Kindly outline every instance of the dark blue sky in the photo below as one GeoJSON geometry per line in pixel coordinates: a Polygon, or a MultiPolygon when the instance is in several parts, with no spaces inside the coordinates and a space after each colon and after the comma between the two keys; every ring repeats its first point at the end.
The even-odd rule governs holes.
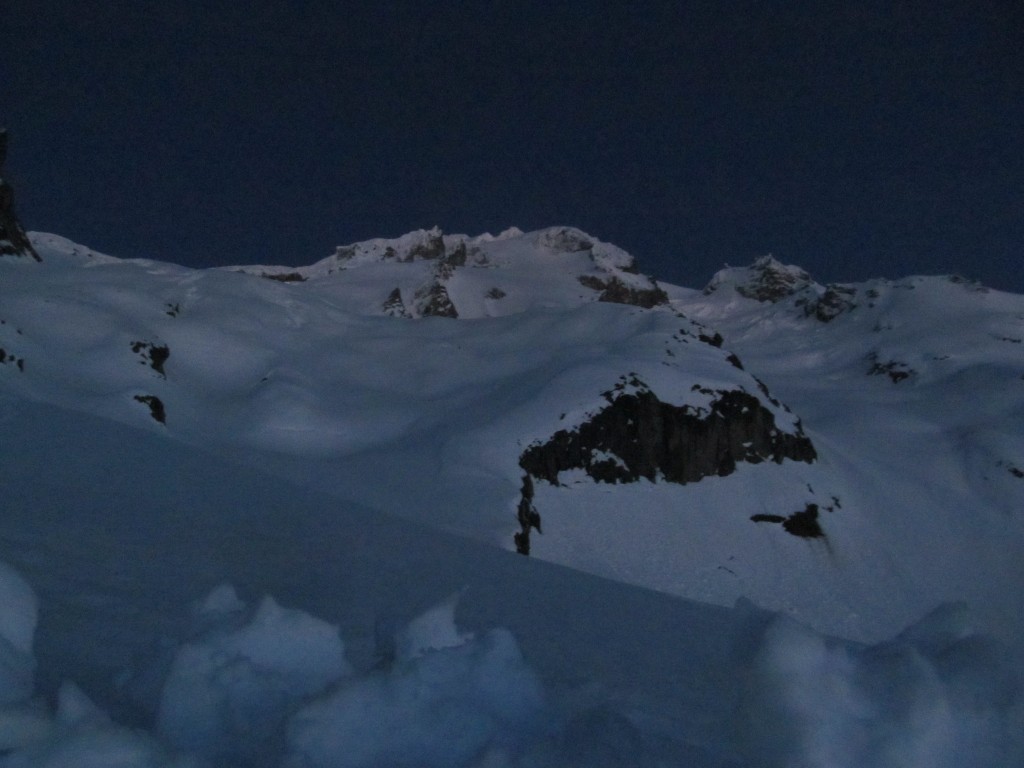
{"type": "Polygon", "coordinates": [[[892,2],[815,0],[672,2],[323,2],[4,0],[4,53],[0,63],[0,120],[11,132],[6,176],[16,187],[19,212],[26,228],[56,232],[116,256],[157,258],[196,266],[256,262],[310,264],[343,243],[439,224],[445,231],[470,233],[571,223],[638,255],[642,269],[668,281],[700,287],[722,263],[743,264],[764,253],[807,267],[822,282],[955,271],[999,287],[1024,292],[1024,4],[1007,0],[892,2]]]}

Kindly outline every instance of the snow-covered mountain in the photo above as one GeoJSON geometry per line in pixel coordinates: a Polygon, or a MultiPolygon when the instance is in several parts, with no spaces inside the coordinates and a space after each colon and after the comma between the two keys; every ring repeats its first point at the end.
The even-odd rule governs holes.
{"type": "Polygon", "coordinates": [[[719,272],[702,291],[667,285],[639,273],[630,254],[573,228],[471,237],[428,231],[349,245],[309,267],[246,266],[212,271],[105,256],[54,235],[31,234],[36,260],[10,254],[0,261],[0,396],[7,525],[0,532],[0,558],[27,578],[0,570],[0,586],[13,594],[0,658],[10,669],[10,765],[41,765],[62,749],[87,757],[100,720],[113,744],[128,739],[68,678],[124,724],[155,730],[156,737],[133,734],[138,764],[206,758],[220,765],[1011,765],[1020,760],[1021,689],[1013,658],[1024,635],[1024,299],[949,276],[824,286],[771,258],[719,272]],[[56,712],[26,706],[34,652],[40,690],[60,693],[56,712]],[[42,619],[32,646],[36,597],[42,619]]]}

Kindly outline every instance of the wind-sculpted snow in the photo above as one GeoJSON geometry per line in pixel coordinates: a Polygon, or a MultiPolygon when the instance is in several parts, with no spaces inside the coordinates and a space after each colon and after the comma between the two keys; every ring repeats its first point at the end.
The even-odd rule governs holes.
{"type": "MultiPolygon", "coordinates": [[[[15,767],[118,765],[124,768],[218,765],[294,768],[400,766],[522,766],[687,765],[706,768],[801,765],[816,768],[990,767],[1016,765],[1024,758],[1024,692],[1020,675],[1001,645],[971,630],[963,606],[945,606],[888,642],[865,647],[822,636],[788,618],[739,604],[730,614],[730,632],[698,641],[730,645],[717,668],[683,684],[702,686],[714,679],[719,700],[712,711],[689,712],[690,726],[674,732],[654,713],[562,693],[563,682],[542,680],[526,661],[513,635],[495,628],[476,636],[457,629],[452,599],[412,621],[393,645],[406,650],[383,658],[376,668],[358,671],[348,665],[337,628],[298,610],[280,608],[270,596],[253,612],[224,584],[201,602],[194,618],[194,637],[172,649],[170,666],[155,660],[160,713],[152,728],[128,728],[117,723],[70,679],[60,684],[55,711],[33,700],[31,686],[9,697],[0,714],[0,766],[15,767]]],[[[7,627],[27,621],[24,608],[0,602],[0,619],[7,627]]],[[[0,588],[24,591],[22,579],[2,565],[0,588]]],[[[678,637],[646,637],[652,645],[674,644],[678,637]]]]}

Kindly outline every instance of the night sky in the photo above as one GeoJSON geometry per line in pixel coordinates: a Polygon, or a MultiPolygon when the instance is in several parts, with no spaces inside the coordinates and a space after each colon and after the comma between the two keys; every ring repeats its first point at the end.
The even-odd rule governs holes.
{"type": "Polygon", "coordinates": [[[3,0],[0,121],[11,133],[5,177],[15,186],[19,216],[27,229],[56,232],[114,256],[155,258],[195,266],[253,263],[307,264],[329,255],[338,244],[434,226],[467,234],[570,223],[634,253],[642,270],[667,281],[700,288],[723,263],[742,265],[765,253],[805,267],[821,282],[956,272],[997,287],[1024,293],[1024,5],[1019,0],[672,2],[322,2],[3,0]]]}

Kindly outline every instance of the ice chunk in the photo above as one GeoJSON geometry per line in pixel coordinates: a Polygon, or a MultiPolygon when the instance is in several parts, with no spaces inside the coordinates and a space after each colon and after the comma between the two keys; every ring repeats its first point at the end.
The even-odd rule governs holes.
{"type": "MultiPolygon", "coordinates": [[[[209,758],[249,761],[269,749],[280,737],[284,719],[310,696],[321,692],[351,671],[344,657],[344,648],[337,627],[297,610],[284,609],[267,596],[249,622],[238,628],[233,616],[225,616],[229,626],[209,629],[199,640],[182,646],[176,654],[161,696],[157,721],[159,733],[177,748],[194,751],[209,758]]],[[[206,601],[205,606],[234,608],[234,603],[225,589],[219,588],[206,601]]]]}
{"type": "Polygon", "coordinates": [[[421,656],[428,651],[460,646],[471,640],[473,635],[460,633],[455,625],[455,612],[460,594],[456,592],[444,601],[425,612],[409,623],[405,629],[398,633],[395,643],[398,661],[407,661],[421,656]]]}
{"type": "Polygon", "coordinates": [[[478,758],[500,765],[503,755],[512,755],[541,731],[543,701],[540,683],[524,662],[514,638],[506,630],[493,630],[478,639],[420,654],[390,670],[345,683],[333,694],[310,705],[292,718],[288,728],[288,757],[283,765],[293,768],[376,766],[458,766],[478,758]]]}
{"type": "Polygon", "coordinates": [[[210,592],[196,607],[197,617],[213,617],[237,614],[245,610],[246,606],[244,602],[240,600],[232,584],[221,584],[210,592]]]}

